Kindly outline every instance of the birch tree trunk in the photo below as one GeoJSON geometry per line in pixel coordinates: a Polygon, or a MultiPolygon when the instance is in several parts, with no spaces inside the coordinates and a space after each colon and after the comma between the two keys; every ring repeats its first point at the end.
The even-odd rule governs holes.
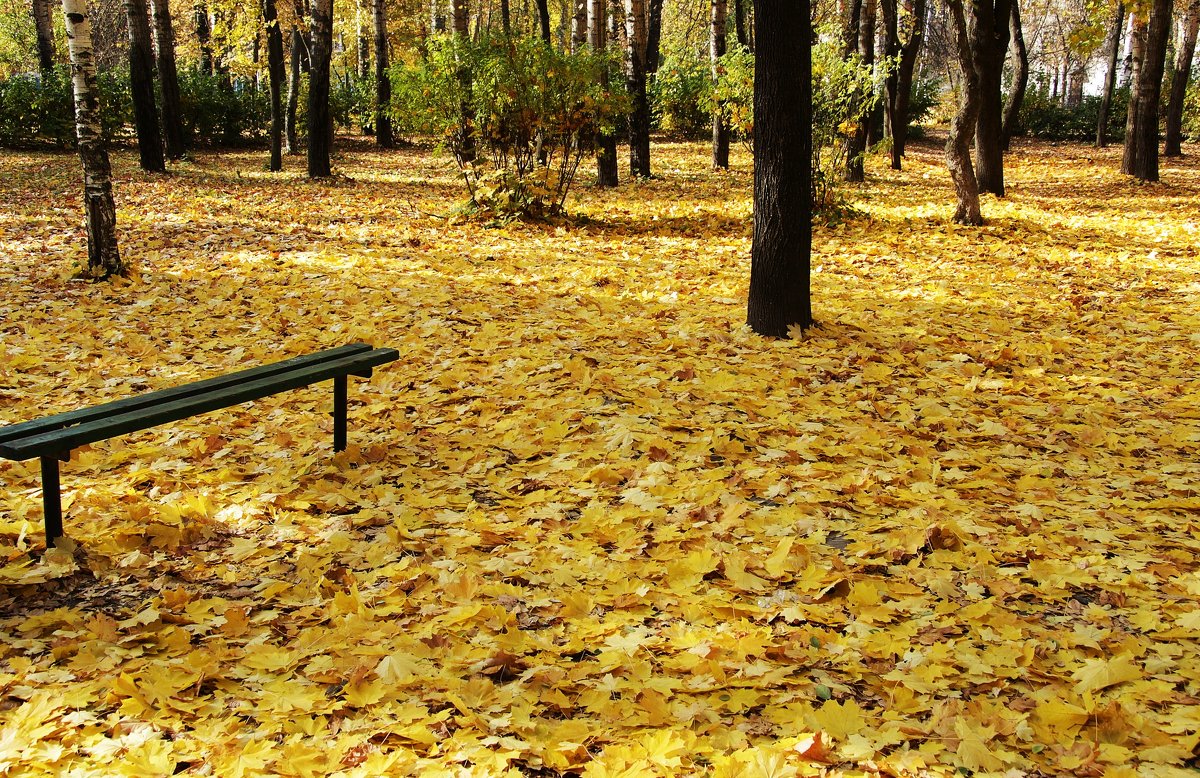
{"type": "Polygon", "coordinates": [[[356,9],[357,34],[356,43],[356,74],[359,80],[365,79],[371,70],[371,58],[370,47],[371,27],[369,19],[373,9],[367,3],[373,4],[373,0],[357,0],[356,9]]]}
{"type": "Polygon", "coordinates": [[[124,0],[129,38],[129,62],[131,95],[134,109],[136,133],[141,169],[150,172],[165,172],[165,161],[155,96],[153,54],[146,0],[124,0]]]}
{"type": "Polygon", "coordinates": [[[587,44],[588,36],[588,0],[573,0],[575,6],[572,20],[571,53],[581,52],[587,44]]]}
{"type": "Polygon", "coordinates": [[[311,6],[312,25],[311,29],[312,39],[307,126],[308,137],[307,156],[308,175],[310,179],[329,177],[331,173],[331,159],[333,140],[333,128],[329,101],[333,36],[332,32],[333,0],[314,0],[311,6]]]}
{"type": "Polygon", "coordinates": [[[77,139],[84,177],[84,194],[88,249],[87,276],[99,280],[127,273],[119,253],[116,237],[116,214],[112,191],[111,166],[101,131],[99,98],[93,54],[90,22],[86,0],[62,0],[69,49],[74,97],[77,139]]]}
{"type": "Polygon", "coordinates": [[[948,0],[950,15],[951,34],[961,75],[959,111],[952,122],[946,148],[947,163],[955,190],[957,203],[953,221],[960,224],[979,225],[983,223],[980,208],[979,186],[975,175],[970,152],[971,141],[977,127],[980,101],[978,74],[975,69],[970,36],[962,0],[948,0]]]}
{"type": "Polygon", "coordinates": [[[375,117],[376,143],[380,148],[391,148],[394,143],[392,123],[389,113],[391,97],[391,84],[389,74],[389,57],[387,37],[387,24],[385,0],[373,0],[374,43],[376,52],[375,69],[376,93],[375,117]]]}

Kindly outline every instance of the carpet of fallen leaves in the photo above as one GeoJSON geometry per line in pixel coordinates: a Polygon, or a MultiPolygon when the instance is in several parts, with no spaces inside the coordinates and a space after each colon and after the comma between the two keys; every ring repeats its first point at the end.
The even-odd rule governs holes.
{"type": "Polygon", "coordinates": [[[423,151],[344,150],[332,183],[264,173],[262,153],[200,154],[164,178],[139,173],[129,152],[115,155],[122,249],[137,275],[105,286],[70,280],[83,255],[77,159],[68,154],[3,153],[0,203],[0,422],[13,422],[359,340],[399,348],[402,359],[351,385],[351,449],[332,454],[329,386],[300,390],[78,450],[62,474],[70,547],[44,555],[37,462],[0,463],[0,775],[160,776],[785,776],[830,773],[1129,776],[1195,775],[1200,727],[1200,234],[1200,166],[1195,155],[1164,164],[1164,185],[1140,186],[1117,173],[1119,150],[1021,145],[1008,161],[1009,198],[984,200],[985,228],[951,227],[950,185],[937,148],[915,149],[902,174],[873,161],[858,220],[816,230],[814,292],[820,327],[795,341],[764,341],[743,327],[749,248],[749,160],[713,174],[703,145],[663,144],[655,148],[658,179],[604,192],[581,186],[573,224],[495,228],[439,220],[462,195],[446,160],[423,151]]]}

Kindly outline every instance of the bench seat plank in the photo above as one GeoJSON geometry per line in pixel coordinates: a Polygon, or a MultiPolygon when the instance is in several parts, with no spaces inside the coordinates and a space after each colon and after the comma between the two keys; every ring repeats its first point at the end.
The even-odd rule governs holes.
{"type": "Polygon", "coordinates": [[[171,389],[140,396],[141,402],[123,406],[124,400],[93,407],[90,411],[106,408],[109,415],[96,419],[94,413],[84,422],[0,442],[0,456],[15,460],[25,460],[37,457],[61,457],[77,447],[215,410],[262,398],[273,394],[349,374],[370,373],[371,368],[399,359],[399,352],[392,348],[371,349],[357,350],[347,355],[306,364],[302,357],[266,366],[267,372],[257,368],[181,387],[184,392],[173,394],[171,389]]]}
{"type": "Polygon", "coordinates": [[[372,351],[372,345],[364,343],[355,343],[207,379],[175,387],[140,394],[135,396],[6,426],[0,428],[0,454],[9,459],[26,459],[36,455],[18,457],[10,456],[4,444],[8,441],[31,437],[56,430],[128,413],[176,400],[214,392],[261,379],[266,379],[306,367],[324,364],[347,357],[372,351]]]}

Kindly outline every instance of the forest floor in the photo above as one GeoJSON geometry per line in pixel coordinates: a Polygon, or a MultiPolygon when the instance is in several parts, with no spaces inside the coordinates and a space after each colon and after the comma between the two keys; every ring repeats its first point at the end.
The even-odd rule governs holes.
{"type": "Polygon", "coordinates": [[[398,348],[402,359],[351,385],[350,450],[332,454],[329,387],[303,389],[78,450],[62,472],[69,548],[44,554],[37,463],[0,461],[0,775],[588,776],[781,776],[817,774],[1195,776],[1200,728],[1200,148],[1163,164],[1163,184],[1140,185],[1118,173],[1120,150],[1019,143],[1007,161],[1008,198],[984,198],[984,228],[951,226],[951,188],[938,148],[917,146],[899,174],[871,159],[868,185],[852,192],[863,218],[816,229],[813,288],[817,327],[795,340],[765,341],[745,328],[751,178],[744,150],[731,173],[710,172],[704,145],[663,143],[654,147],[656,179],[602,192],[584,181],[569,203],[574,223],[492,228],[437,219],[464,196],[447,159],[422,150],[342,152],[334,182],[307,183],[300,158],[272,176],[261,152],[202,153],[162,177],[140,173],[130,152],[115,154],[120,243],[134,277],[99,286],[71,280],[85,254],[77,157],[67,153],[0,153],[0,422],[9,423],[359,340],[398,348]]]}

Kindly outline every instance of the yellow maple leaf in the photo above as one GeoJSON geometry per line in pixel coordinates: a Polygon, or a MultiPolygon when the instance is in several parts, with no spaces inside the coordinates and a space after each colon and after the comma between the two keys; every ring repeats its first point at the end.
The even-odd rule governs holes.
{"type": "Polygon", "coordinates": [[[1083,694],[1100,690],[1128,681],[1135,680],[1143,677],[1143,671],[1134,661],[1132,654],[1125,653],[1111,659],[1101,658],[1089,660],[1078,670],[1071,675],[1076,680],[1075,689],[1076,693],[1083,694]]]}

